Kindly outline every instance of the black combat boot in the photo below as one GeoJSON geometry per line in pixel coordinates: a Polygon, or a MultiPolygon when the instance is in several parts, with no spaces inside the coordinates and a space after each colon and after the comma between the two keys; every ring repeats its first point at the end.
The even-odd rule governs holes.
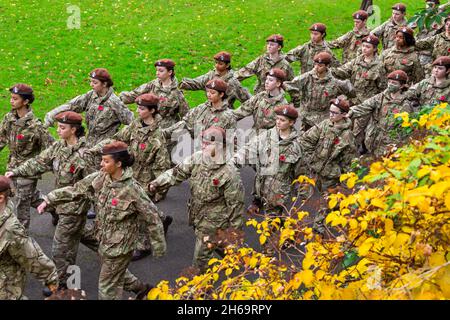
{"type": "Polygon", "coordinates": [[[163,223],[164,233],[166,237],[168,230],[168,229],[171,224],[173,221],[173,217],[169,215],[166,215],[164,219],[162,223],[163,223]]]}
{"type": "Polygon", "coordinates": [[[131,261],[137,261],[142,259],[150,255],[151,255],[152,251],[153,250],[149,249],[147,250],[136,250],[134,251],[132,256],[131,261]]]}
{"type": "Polygon", "coordinates": [[[144,284],[137,290],[136,290],[132,292],[136,293],[136,300],[147,300],[146,298],[149,292],[155,286],[148,284],[144,284]]]}

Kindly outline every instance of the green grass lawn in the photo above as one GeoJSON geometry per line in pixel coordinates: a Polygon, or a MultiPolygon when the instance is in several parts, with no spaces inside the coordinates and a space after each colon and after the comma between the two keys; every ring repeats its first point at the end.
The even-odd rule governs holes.
{"type": "MultiPolygon", "coordinates": [[[[230,0],[225,2],[215,1],[139,1],[133,0],[97,1],[10,1],[2,0],[0,4],[0,89],[1,117],[10,110],[8,89],[13,83],[24,82],[33,86],[36,97],[33,109],[37,116],[43,120],[46,112],[72,98],[89,90],[87,74],[96,67],[105,67],[112,73],[116,92],[131,89],[154,78],[154,61],[161,58],[172,58],[176,63],[176,74],[178,78],[199,76],[212,68],[212,56],[221,49],[233,53],[233,67],[237,69],[264,52],[265,39],[269,34],[280,33],[285,37],[285,51],[309,40],[308,27],[315,22],[322,22],[328,25],[327,39],[333,39],[350,30],[353,24],[351,14],[359,8],[360,0],[327,1],[323,0],[271,1],[244,1],[230,0]],[[67,22],[71,15],[66,9],[70,4],[80,7],[81,21],[80,29],[67,29],[67,22]]],[[[396,0],[373,0],[382,10],[382,22],[391,15],[391,6],[396,0]]],[[[204,93],[186,91],[186,98],[192,108],[205,100],[204,93]]],[[[410,14],[425,5],[420,0],[404,0],[410,14]]],[[[4,172],[8,150],[0,152],[0,172],[4,172]]],[[[249,89],[253,87],[254,79],[248,79],[244,83],[249,89]]],[[[299,69],[295,63],[295,71],[299,69]]]]}

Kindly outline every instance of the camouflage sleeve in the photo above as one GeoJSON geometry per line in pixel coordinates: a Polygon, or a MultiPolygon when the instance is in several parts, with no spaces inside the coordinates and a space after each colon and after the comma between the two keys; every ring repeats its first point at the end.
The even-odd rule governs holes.
{"type": "Polygon", "coordinates": [[[352,60],[339,67],[330,68],[333,75],[334,76],[339,79],[350,79],[352,76],[352,70],[355,63],[355,60],[352,60]]]}
{"type": "Polygon", "coordinates": [[[250,99],[241,104],[239,108],[232,111],[233,114],[236,120],[239,120],[248,116],[253,115],[254,112],[256,108],[256,104],[257,100],[256,96],[252,96],[250,99]]]}
{"type": "Polygon", "coordinates": [[[329,42],[327,42],[328,47],[331,49],[343,48],[348,45],[350,39],[352,34],[353,33],[349,32],[336,39],[329,42]]]}
{"type": "Polygon", "coordinates": [[[33,158],[29,159],[16,168],[12,169],[14,176],[23,177],[35,176],[52,170],[52,166],[55,155],[54,156],[55,150],[55,144],[46,149],[41,152],[40,154],[33,158]]]}
{"type": "Polygon", "coordinates": [[[87,103],[89,100],[91,96],[91,91],[85,94],[81,95],[80,95],[74,98],[65,104],[61,105],[47,113],[45,117],[44,125],[47,127],[51,126],[54,122],[54,117],[58,114],[62,112],[69,111],[73,111],[79,113],[83,113],[86,109],[87,103]]]}
{"type": "Polygon", "coordinates": [[[94,199],[94,190],[92,186],[93,181],[101,172],[94,172],[76,183],[72,186],[56,189],[52,191],[44,197],[49,206],[55,207],[58,205],[63,203],[77,201],[83,199],[94,199]]]}
{"type": "Polygon", "coordinates": [[[182,118],[188,113],[190,109],[188,103],[185,98],[183,93],[180,90],[179,92],[179,114],[180,118],[182,118]]]}
{"type": "Polygon", "coordinates": [[[55,140],[48,130],[45,128],[43,124],[39,121],[37,128],[38,135],[40,139],[40,142],[41,150],[43,150],[50,147],[51,146],[55,143],[55,140]]]}
{"type": "Polygon", "coordinates": [[[378,69],[378,77],[376,81],[377,87],[379,92],[380,92],[384,91],[387,87],[387,77],[385,69],[381,66],[379,66],[378,69]]]}
{"type": "Polygon", "coordinates": [[[8,130],[6,126],[7,121],[5,121],[5,117],[0,124],[0,152],[8,143],[8,130]]]}
{"type": "Polygon", "coordinates": [[[211,76],[211,72],[202,75],[195,78],[183,78],[179,86],[181,88],[179,89],[190,90],[205,90],[205,86],[208,81],[212,78],[211,76]]]}
{"type": "Polygon", "coordinates": [[[165,139],[161,134],[157,134],[153,140],[152,144],[153,148],[150,153],[148,160],[149,163],[152,163],[152,168],[155,175],[157,177],[167,170],[171,168],[171,158],[168,150],[165,144],[165,139]]]}
{"type": "Polygon", "coordinates": [[[94,154],[99,154],[104,146],[115,141],[121,141],[126,143],[129,145],[131,141],[131,124],[126,126],[122,128],[110,138],[104,139],[100,141],[94,146],[89,149],[90,152],[94,154]]]}
{"type": "Polygon", "coordinates": [[[232,81],[233,85],[235,88],[236,98],[242,103],[243,103],[250,99],[252,96],[247,88],[246,88],[238,81],[233,79],[232,81]]]}
{"type": "MultiPolygon", "coordinates": [[[[371,31],[371,35],[372,34],[378,37],[379,38],[381,37],[384,32],[384,30],[386,26],[388,21],[385,22],[376,28],[371,31]]],[[[380,40],[381,42],[381,39],[380,40]]]]}
{"type": "Polygon", "coordinates": [[[382,101],[382,97],[381,94],[379,94],[365,101],[361,104],[357,105],[351,107],[349,113],[348,112],[349,117],[354,118],[362,117],[368,115],[370,115],[379,105],[382,101]]]}
{"type": "Polygon", "coordinates": [[[148,87],[148,83],[146,83],[129,92],[125,91],[120,93],[119,95],[119,99],[125,104],[129,104],[134,103],[135,99],[142,94],[150,92],[149,88],[148,87]]]}
{"type": "Polygon", "coordinates": [[[302,95],[303,89],[305,82],[302,80],[306,78],[302,75],[294,78],[290,81],[283,82],[283,86],[286,92],[288,92],[291,98],[291,102],[293,103],[294,107],[299,108],[302,95]]]}
{"type": "Polygon", "coordinates": [[[300,45],[295,48],[287,52],[286,56],[286,60],[291,63],[296,61],[301,60],[301,58],[305,53],[305,45],[300,45]]]}
{"type": "Polygon", "coordinates": [[[244,67],[235,72],[235,78],[239,81],[241,81],[250,77],[256,74],[257,69],[260,62],[261,57],[259,57],[249,63],[244,67]]]}
{"type": "Polygon", "coordinates": [[[416,41],[415,46],[417,50],[426,50],[433,49],[435,43],[437,38],[440,35],[433,35],[435,36],[428,37],[424,39],[416,41]]]}
{"type": "Polygon", "coordinates": [[[8,248],[8,252],[15,261],[45,285],[58,285],[58,277],[55,265],[51,259],[45,255],[38,243],[33,239],[25,234],[25,230],[19,226],[10,230],[12,241],[8,248]]]}
{"type": "Polygon", "coordinates": [[[231,175],[231,179],[224,185],[224,196],[227,207],[229,211],[229,219],[231,227],[238,229],[242,229],[244,222],[243,216],[244,208],[244,188],[240,177],[237,171],[231,175]]]}
{"type": "Polygon", "coordinates": [[[347,146],[340,152],[340,158],[339,163],[344,172],[347,172],[351,170],[351,164],[353,159],[358,158],[359,154],[356,145],[356,143],[353,136],[349,136],[353,134],[352,133],[351,131],[347,131],[347,136],[343,135],[342,139],[346,140],[349,142],[347,146]]]}
{"type": "Polygon", "coordinates": [[[239,168],[247,164],[253,165],[257,163],[258,155],[258,140],[261,139],[262,134],[256,135],[252,138],[234,154],[230,162],[235,166],[239,168]]]}
{"type": "Polygon", "coordinates": [[[289,65],[287,65],[286,68],[286,80],[291,81],[295,76],[293,68],[289,65]]]}
{"type": "Polygon", "coordinates": [[[159,175],[154,181],[150,182],[159,188],[163,189],[180,183],[188,179],[191,175],[192,171],[194,167],[194,155],[188,157],[181,162],[173,168],[166,171],[160,175],[159,175]]]}
{"type": "Polygon", "coordinates": [[[316,125],[312,127],[303,134],[299,139],[299,144],[302,150],[303,151],[308,155],[312,154],[315,150],[320,138],[321,132],[321,127],[316,125]]]}
{"type": "Polygon", "coordinates": [[[128,109],[128,108],[123,102],[118,99],[111,104],[111,105],[115,113],[119,120],[122,124],[126,125],[130,124],[133,120],[134,119],[134,115],[132,111],[128,109]]]}
{"type": "Polygon", "coordinates": [[[412,83],[415,83],[419,82],[425,78],[424,70],[418,58],[414,61],[414,70],[412,78],[412,83]]]}
{"type": "Polygon", "coordinates": [[[150,199],[142,187],[136,184],[135,185],[137,194],[137,198],[134,203],[136,211],[138,212],[143,221],[147,222],[148,233],[150,236],[150,240],[152,248],[152,252],[153,256],[158,257],[163,256],[166,252],[166,242],[162,222],[159,214],[159,210],[150,199]]]}
{"type": "Polygon", "coordinates": [[[341,94],[344,94],[348,98],[352,98],[356,97],[356,94],[353,86],[349,80],[336,80],[337,82],[337,84],[341,94]]]}

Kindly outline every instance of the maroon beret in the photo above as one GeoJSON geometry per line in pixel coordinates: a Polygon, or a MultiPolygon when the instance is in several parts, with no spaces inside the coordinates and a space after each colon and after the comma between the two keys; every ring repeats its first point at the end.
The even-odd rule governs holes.
{"type": "Polygon", "coordinates": [[[19,84],[16,84],[8,90],[12,93],[21,95],[21,94],[25,95],[29,95],[33,93],[33,89],[31,87],[27,85],[22,83],[17,83],[19,84]]]}
{"type": "Polygon", "coordinates": [[[398,3],[394,4],[391,8],[394,10],[400,11],[404,13],[406,12],[406,5],[402,3],[398,3]]]}
{"type": "Polygon", "coordinates": [[[363,38],[362,41],[363,42],[371,44],[375,47],[377,47],[379,43],[379,38],[376,36],[372,34],[369,34],[369,35],[363,38]]]}
{"type": "Polygon", "coordinates": [[[398,28],[396,32],[401,32],[405,34],[409,34],[409,35],[414,37],[414,32],[411,28],[407,27],[400,27],[402,28],[398,28]]]}
{"type": "Polygon", "coordinates": [[[296,109],[291,105],[281,105],[274,108],[274,112],[278,115],[283,116],[285,116],[293,120],[297,119],[298,117],[298,113],[296,109]]]}
{"type": "Polygon", "coordinates": [[[175,66],[175,62],[170,59],[161,59],[157,61],[156,61],[154,65],[156,67],[164,67],[169,70],[173,70],[175,66]]]}
{"type": "Polygon", "coordinates": [[[363,20],[367,20],[368,18],[368,13],[366,11],[362,10],[357,10],[359,11],[354,12],[352,16],[355,19],[363,20]]]}
{"type": "Polygon", "coordinates": [[[215,60],[224,62],[229,63],[231,62],[231,54],[225,51],[220,51],[222,52],[218,52],[214,57],[215,60]]]}
{"type": "Polygon", "coordinates": [[[66,111],[60,113],[55,116],[55,120],[61,123],[72,124],[82,124],[82,120],[83,120],[81,115],[75,112],[71,111],[66,111]]]}
{"type": "Polygon", "coordinates": [[[226,131],[221,127],[216,126],[212,126],[207,129],[203,131],[201,135],[203,140],[214,142],[214,141],[218,141],[225,142],[226,140],[226,131]]]}
{"type": "Polygon", "coordinates": [[[93,70],[89,75],[91,78],[99,80],[103,82],[112,82],[111,76],[110,75],[107,69],[103,68],[97,68],[93,70]]]}
{"type": "Polygon", "coordinates": [[[330,53],[326,52],[320,52],[314,56],[314,62],[321,64],[327,64],[327,65],[331,63],[332,59],[332,57],[330,53]]]}
{"type": "Polygon", "coordinates": [[[402,70],[396,70],[392,72],[387,76],[388,79],[401,81],[406,82],[408,81],[408,77],[406,73],[402,70]]]}
{"type": "Polygon", "coordinates": [[[102,148],[102,154],[105,155],[113,154],[126,151],[128,150],[128,145],[125,143],[121,141],[115,141],[106,145],[102,148]]]}
{"type": "Polygon", "coordinates": [[[268,75],[276,78],[282,82],[286,80],[286,72],[283,70],[279,68],[273,68],[265,75],[268,75]]]}
{"type": "Polygon", "coordinates": [[[435,61],[431,64],[434,66],[435,65],[441,66],[445,66],[447,69],[450,68],[450,57],[448,56],[441,56],[434,60],[435,61]]]}
{"type": "Polygon", "coordinates": [[[11,188],[11,180],[8,178],[4,176],[0,176],[0,192],[2,192],[9,191],[11,188]]]}
{"type": "Polygon", "coordinates": [[[277,43],[281,46],[283,46],[284,42],[284,39],[282,35],[278,34],[274,34],[270,36],[266,39],[266,42],[273,42],[277,43]]]}
{"type": "Polygon", "coordinates": [[[225,93],[227,91],[228,87],[227,83],[221,79],[217,78],[218,79],[213,79],[207,82],[206,86],[204,87],[215,90],[219,92],[223,92],[225,93]]]}
{"type": "Polygon", "coordinates": [[[147,106],[149,107],[154,106],[158,106],[159,100],[160,100],[159,97],[151,93],[147,93],[139,96],[135,98],[135,103],[142,106],[147,106]]]}
{"type": "Polygon", "coordinates": [[[350,107],[350,103],[348,100],[341,98],[337,98],[330,100],[330,105],[334,105],[340,109],[342,111],[346,113],[348,112],[350,107]]]}
{"type": "Polygon", "coordinates": [[[311,31],[317,31],[323,33],[327,32],[326,31],[326,25],[321,23],[315,23],[308,29],[311,31]]]}

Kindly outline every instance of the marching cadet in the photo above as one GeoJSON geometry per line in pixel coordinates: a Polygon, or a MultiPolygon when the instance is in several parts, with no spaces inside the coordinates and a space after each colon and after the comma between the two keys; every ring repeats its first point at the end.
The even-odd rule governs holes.
{"type": "Polygon", "coordinates": [[[236,129],[236,121],[231,110],[228,106],[226,93],[228,88],[227,83],[221,79],[214,79],[207,82],[206,86],[206,94],[208,101],[190,110],[182,120],[169,128],[162,130],[163,135],[167,138],[171,135],[172,132],[186,128],[190,134],[192,138],[196,137],[201,132],[212,126],[219,126],[225,129],[236,129]]]}
{"type": "Polygon", "coordinates": [[[329,42],[328,43],[329,48],[333,49],[335,48],[339,48],[343,49],[342,56],[342,62],[346,63],[354,59],[362,53],[362,40],[369,35],[370,31],[368,30],[366,25],[368,17],[367,12],[363,10],[358,10],[352,15],[354,23],[354,27],[352,31],[350,31],[337,39],[329,42]]]}
{"type": "MultiPolygon", "coordinates": [[[[7,166],[7,170],[11,170],[29,159],[34,157],[54,142],[54,140],[44,127],[40,120],[34,116],[31,106],[35,98],[32,88],[25,84],[19,83],[10,88],[11,95],[10,102],[12,110],[5,115],[0,125],[0,151],[7,145],[10,151],[7,166]]],[[[30,224],[30,211],[31,207],[37,207],[42,201],[40,193],[37,189],[37,182],[40,176],[33,176],[26,178],[14,178],[13,183],[16,197],[14,211],[19,221],[28,229],[30,224]]]]}
{"type": "MultiPolygon", "coordinates": [[[[7,178],[14,177],[26,178],[40,175],[49,171],[53,171],[56,179],[56,188],[60,188],[72,185],[87,175],[88,161],[89,155],[85,146],[84,129],[82,126],[82,117],[77,113],[68,111],[56,114],[55,119],[58,123],[57,133],[61,139],[35,157],[28,160],[5,174],[7,178]]],[[[59,219],[54,236],[52,250],[52,257],[57,269],[60,286],[67,289],[66,283],[69,276],[66,271],[68,267],[75,264],[79,245],[86,221],[86,214],[90,206],[90,201],[83,200],[61,204],[55,208],[59,219]]]]}
{"type": "MultiPolygon", "coordinates": [[[[369,98],[385,90],[387,85],[385,72],[380,62],[377,52],[379,41],[377,37],[373,35],[369,35],[361,40],[362,44],[362,54],[357,56],[357,58],[349,62],[338,68],[332,69],[332,74],[340,79],[349,79],[354,88],[355,98],[350,100],[353,105],[361,104],[369,98]]],[[[355,119],[353,129],[360,153],[364,153],[364,140],[365,132],[370,116],[355,119]]]]}
{"type": "Polygon", "coordinates": [[[413,30],[407,27],[403,27],[397,30],[395,40],[395,46],[383,52],[380,58],[382,64],[385,70],[385,73],[388,74],[396,70],[403,70],[408,76],[409,84],[413,84],[421,81],[424,77],[424,71],[419,59],[418,53],[415,47],[415,40],[413,30]]]}
{"type": "Polygon", "coordinates": [[[137,247],[139,224],[144,223],[151,238],[153,257],[162,256],[166,251],[166,245],[162,223],[158,215],[158,210],[139,183],[134,179],[131,167],[134,161],[133,157],[128,151],[128,145],[120,141],[116,141],[103,147],[102,154],[101,171],[94,172],[72,186],[54,190],[47,195],[44,202],[38,207],[38,212],[43,212],[47,206],[55,206],[65,203],[89,198],[95,200],[97,216],[94,228],[94,234],[97,241],[101,264],[99,279],[99,299],[121,299],[123,290],[130,291],[137,293],[137,299],[145,297],[152,286],[144,284],[127,269],[132,257],[132,253],[137,247]]]}
{"type": "MultiPolygon", "coordinates": [[[[450,56],[450,15],[448,15],[444,22],[444,32],[440,33],[436,35],[422,40],[418,40],[416,43],[416,48],[420,50],[431,50],[431,58],[434,60],[441,56],[450,56]]],[[[424,67],[429,75],[433,67],[428,65],[424,67]]]]}
{"type": "Polygon", "coordinates": [[[407,26],[407,19],[405,18],[406,12],[406,6],[401,3],[397,3],[392,6],[392,15],[390,19],[374,29],[371,33],[381,39],[382,43],[382,51],[386,50],[394,46],[395,44],[396,33],[398,29],[402,28],[407,26]]]}
{"type": "Polygon", "coordinates": [[[207,73],[198,77],[192,79],[188,78],[183,78],[179,86],[180,89],[189,90],[204,90],[207,82],[215,78],[219,78],[226,82],[228,86],[227,93],[226,91],[228,107],[233,108],[234,102],[237,100],[242,103],[248,100],[251,96],[248,90],[244,87],[241,84],[235,77],[235,73],[231,67],[231,54],[225,51],[221,51],[214,55],[215,64],[215,68],[207,73]]]}
{"type": "Polygon", "coordinates": [[[193,226],[196,237],[193,265],[203,272],[207,267],[207,263],[213,256],[215,243],[214,238],[218,230],[230,228],[242,229],[243,223],[244,189],[239,173],[234,165],[225,162],[226,133],[223,128],[213,126],[202,132],[202,150],[194,153],[175,167],[163,173],[147,187],[151,192],[155,192],[160,188],[166,188],[188,180],[192,197],[188,203],[188,212],[189,224],[193,226]]]}
{"type": "Polygon", "coordinates": [[[377,157],[383,156],[391,145],[399,142],[400,137],[392,137],[388,132],[394,127],[395,121],[394,114],[399,113],[404,111],[411,112],[411,108],[407,105],[407,97],[405,93],[408,80],[407,74],[401,70],[397,70],[388,74],[388,85],[386,90],[380,93],[360,104],[352,107],[348,113],[348,117],[352,119],[368,115],[372,115],[366,130],[365,145],[370,153],[377,157]]]}
{"type": "Polygon", "coordinates": [[[239,120],[245,117],[252,115],[253,117],[253,129],[259,130],[260,129],[269,129],[275,127],[276,115],[273,109],[278,105],[282,105],[287,104],[282,87],[283,82],[286,78],[286,74],[282,69],[274,68],[267,73],[265,80],[265,90],[260,92],[252,97],[244,103],[237,109],[233,111],[233,115],[239,120]]]}
{"type": "Polygon", "coordinates": [[[266,76],[269,71],[274,68],[278,68],[282,70],[286,73],[286,79],[291,80],[294,76],[294,72],[287,59],[286,55],[281,52],[284,44],[284,40],[283,35],[275,34],[270,36],[266,40],[266,53],[260,56],[236,72],[235,77],[240,81],[241,81],[255,75],[257,76],[257,84],[255,85],[254,92],[255,95],[264,90],[266,76]]]}
{"type": "MultiPolygon", "coordinates": [[[[134,179],[145,186],[166,170],[170,169],[171,165],[170,156],[165,145],[165,140],[160,132],[159,125],[162,119],[159,113],[158,105],[160,100],[156,95],[149,93],[141,95],[136,98],[137,110],[139,118],[134,120],[129,126],[124,127],[110,139],[105,139],[94,147],[90,149],[93,152],[100,152],[104,146],[116,140],[121,141],[129,145],[129,151],[135,160],[132,167],[134,179]]],[[[141,259],[151,254],[151,242],[149,236],[146,232],[146,226],[143,222],[139,228],[139,242],[138,249],[133,253],[132,262],[141,259]]],[[[163,212],[159,211],[159,215],[162,221],[165,235],[169,226],[172,222],[173,218],[170,216],[165,216],[163,212]]],[[[157,202],[165,197],[167,190],[161,192],[153,195],[149,195],[153,202],[157,202]]]]}
{"type": "Polygon", "coordinates": [[[329,188],[334,187],[339,184],[340,175],[348,171],[351,165],[352,159],[358,157],[355,140],[352,131],[352,125],[350,120],[346,118],[347,113],[350,105],[349,101],[342,98],[336,98],[329,101],[329,119],[324,120],[319,124],[311,128],[299,137],[299,143],[305,157],[302,162],[310,172],[312,176],[317,178],[316,185],[321,193],[325,193],[329,188]]]}
{"type": "Polygon", "coordinates": [[[98,68],[89,73],[91,90],[85,94],[76,97],[67,103],[58,107],[47,113],[45,119],[45,123],[47,127],[52,125],[55,117],[58,113],[66,111],[73,111],[79,113],[85,112],[85,117],[88,130],[86,138],[86,143],[87,147],[92,147],[102,140],[112,136],[118,131],[121,124],[129,124],[133,119],[133,114],[120,100],[114,93],[113,87],[113,82],[107,69],[102,68],[98,68]]]}
{"type": "MultiPolygon", "coordinates": [[[[304,44],[298,46],[287,53],[286,58],[288,62],[300,61],[301,67],[301,74],[311,71],[314,67],[314,58],[318,53],[322,52],[326,52],[330,54],[331,58],[330,64],[335,67],[339,66],[341,64],[339,62],[332,52],[329,46],[325,41],[326,33],[326,25],[319,23],[315,23],[309,28],[311,40],[304,44]]],[[[291,80],[289,77],[287,80],[291,80]]]]}
{"type": "Polygon", "coordinates": [[[345,95],[349,97],[354,97],[354,90],[349,80],[344,81],[336,79],[331,73],[329,67],[332,61],[332,56],[327,52],[320,52],[314,58],[314,69],[311,71],[296,77],[292,81],[284,82],[284,87],[291,96],[294,106],[300,109],[299,115],[302,123],[303,130],[306,130],[318,124],[327,118],[330,99],[335,98],[340,95],[345,95]]]}
{"type": "Polygon", "coordinates": [[[412,105],[416,106],[435,105],[441,103],[450,101],[450,57],[446,56],[443,56],[438,58],[432,63],[433,67],[431,76],[412,86],[406,93],[408,100],[412,102],[412,105]]]}
{"type": "Polygon", "coordinates": [[[10,300],[27,299],[23,294],[26,281],[26,272],[30,273],[47,286],[53,292],[57,290],[58,286],[58,278],[56,269],[54,264],[44,253],[37,242],[27,235],[27,231],[13,213],[13,205],[9,198],[11,191],[10,180],[4,176],[0,176],[0,278],[0,300],[10,300]]]}

